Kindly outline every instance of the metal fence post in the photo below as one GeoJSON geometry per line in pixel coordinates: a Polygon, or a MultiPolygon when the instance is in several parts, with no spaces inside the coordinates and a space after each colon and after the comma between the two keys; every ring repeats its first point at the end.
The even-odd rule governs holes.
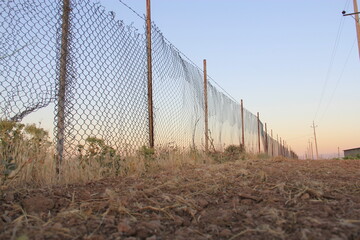
{"type": "Polygon", "coordinates": [[[56,151],[57,149],[56,164],[56,173],[60,176],[60,170],[63,159],[64,147],[64,141],[65,135],[64,137],[65,125],[65,103],[66,89],[67,67],[67,63],[69,39],[69,26],[70,28],[69,18],[71,9],[70,8],[70,0],[63,0],[63,5],[61,38],[60,61],[59,78],[58,101],[57,108],[58,106],[57,117],[57,134],[56,138],[57,142],[56,151]]]}

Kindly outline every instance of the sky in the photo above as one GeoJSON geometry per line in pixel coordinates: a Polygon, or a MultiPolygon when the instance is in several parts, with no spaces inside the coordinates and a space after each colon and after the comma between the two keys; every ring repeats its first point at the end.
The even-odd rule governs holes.
{"type": "MultiPolygon", "coordinates": [[[[352,0],[185,0],[151,0],[152,19],[160,29],[166,38],[191,60],[201,66],[203,59],[207,59],[207,73],[213,79],[235,99],[243,99],[245,108],[255,114],[259,111],[261,121],[268,124],[268,129],[284,139],[299,156],[303,157],[309,146],[309,141],[314,142],[314,131],[310,126],[315,122],[319,154],[323,157],[337,157],[339,147],[341,156],[344,149],[360,147],[360,93],[360,63],[356,39],[355,21],[351,16],[343,17],[341,11],[353,12],[352,0]]],[[[99,0],[108,11],[114,11],[117,17],[127,24],[132,24],[142,32],[144,22],[118,0],[99,0]]],[[[141,15],[145,14],[146,0],[121,0],[141,15]]]]}

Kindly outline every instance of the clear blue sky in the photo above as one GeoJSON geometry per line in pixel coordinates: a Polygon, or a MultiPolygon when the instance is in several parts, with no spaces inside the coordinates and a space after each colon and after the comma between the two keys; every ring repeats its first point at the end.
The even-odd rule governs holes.
{"type": "MultiPolygon", "coordinates": [[[[209,75],[237,100],[244,99],[245,106],[254,113],[260,112],[261,120],[289,143],[302,156],[306,150],[308,141],[313,135],[310,126],[315,119],[320,154],[337,153],[337,146],[340,150],[360,146],[360,64],[357,46],[354,42],[356,38],[354,18],[342,16],[341,11],[353,12],[352,0],[259,0],[152,0],[152,19],[171,42],[194,62],[201,66],[203,59],[207,59],[209,75]]],[[[107,9],[115,11],[119,18],[123,18],[126,23],[133,23],[142,32],[142,22],[116,0],[102,2],[107,9]]],[[[146,0],[122,0],[143,16],[145,12],[146,0]]]]}
{"type": "MultiPolygon", "coordinates": [[[[299,155],[304,155],[309,140],[313,140],[313,131],[310,127],[314,119],[317,129],[319,153],[324,155],[337,154],[338,146],[341,150],[349,148],[360,147],[360,63],[357,49],[355,24],[353,17],[343,17],[341,11],[353,12],[352,0],[174,0],[152,0],[152,19],[171,42],[194,62],[201,66],[203,59],[207,59],[208,74],[236,99],[243,99],[246,108],[255,114],[259,111],[261,120],[267,123],[270,129],[287,141],[299,155]]],[[[117,0],[101,0],[100,2],[109,11],[114,11],[118,19],[133,25],[143,32],[143,21],[125,7],[117,0]]],[[[141,15],[145,14],[146,0],[121,0],[141,15]]]]}

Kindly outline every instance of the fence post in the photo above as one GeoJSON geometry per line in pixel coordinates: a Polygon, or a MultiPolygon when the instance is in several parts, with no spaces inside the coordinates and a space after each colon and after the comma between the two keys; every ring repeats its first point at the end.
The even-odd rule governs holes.
{"type": "Polygon", "coordinates": [[[271,140],[272,138],[271,143],[271,156],[274,156],[274,142],[273,135],[273,131],[271,128],[271,140]]]}
{"type": "Polygon", "coordinates": [[[69,17],[71,9],[70,8],[70,0],[63,0],[63,5],[61,33],[60,61],[59,72],[59,82],[57,110],[57,133],[56,137],[57,143],[56,149],[57,153],[56,158],[56,173],[60,176],[60,170],[63,159],[64,147],[65,118],[65,105],[66,87],[67,69],[67,65],[69,38],[69,17]]]}
{"type": "Polygon", "coordinates": [[[153,100],[152,79],[152,56],[151,25],[151,6],[150,0],[147,0],[146,3],[147,13],[146,18],[147,40],[147,66],[148,70],[147,74],[148,86],[148,106],[149,128],[149,146],[150,148],[154,148],[154,132],[153,111],[153,100]]]}
{"type": "Polygon", "coordinates": [[[241,99],[241,114],[242,130],[242,146],[245,151],[245,145],[244,130],[244,112],[243,103],[243,99],[241,99]]]}
{"type": "Polygon", "coordinates": [[[268,140],[267,127],[267,123],[265,123],[265,151],[267,155],[268,153],[268,140]]]}
{"type": "Polygon", "coordinates": [[[262,152],[261,151],[260,144],[260,125],[259,112],[257,112],[257,119],[258,125],[257,123],[258,127],[258,153],[262,152]]]}
{"type": "Polygon", "coordinates": [[[205,124],[205,152],[208,153],[208,142],[209,138],[208,133],[208,104],[207,87],[207,72],[206,59],[203,60],[204,82],[204,106],[205,124]]]}
{"type": "Polygon", "coordinates": [[[277,143],[277,155],[275,156],[279,156],[279,138],[277,133],[277,141],[276,139],[277,143]]]}

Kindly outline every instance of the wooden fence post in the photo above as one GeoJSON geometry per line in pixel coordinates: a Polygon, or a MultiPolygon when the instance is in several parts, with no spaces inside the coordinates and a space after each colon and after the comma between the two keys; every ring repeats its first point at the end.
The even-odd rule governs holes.
{"type": "Polygon", "coordinates": [[[267,123],[265,123],[265,151],[267,155],[268,153],[268,138],[267,127],[267,123]]]}
{"type": "Polygon", "coordinates": [[[208,153],[209,149],[208,143],[209,139],[208,132],[208,102],[207,85],[207,72],[206,59],[203,60],[204,82],[204,106],[205,124],[205,152],[208,153]]]}
{"type": "Polygon", "coordinates": [[[148,86],[148,93],[147,91],[148,99],[148,117],[149,123],[148,121],[149,127],[149,146],[150,148],[154,148],[154,135],[153,104],[153,100],[152,79],[152,56],[151,25],[151,7],[150,0],[147,0],[146,3],[147,14],[146,16],[147,48],[147,66],[148,70],[147,74],[148,86]]]}
{"type": "Polygon", "coordinates": [[[272,141],[270,142],[272,142],[271,147],[271,156],[274,156],[274,142],[273,135],[273,131],[271,128],[271,137],[272,141]]]}
{"type": "Polygon", "coordinates": [[[241,98],[241,116],[242,132],[242,146],[245,151],[245,144],[244,129],[244,110],[243,105],[243,101],[241,98]]]}
{"type": "Polygon", "coordinates": [[[61,168],[62,162],[63,162],[65,130],[65,105],[67,73],[67,64],[69,40],[70,14],[71,9],[70,6],[70,0],[63,0],[63,5],[61,33],[61,41],[60,58],[59,81],[58,95],[57,112],[57,133],[56,137],[57,143],[56,149],[57,153],[56,158],[56,173],[58,174],[58,178],[60,178],[61,168]]]}
{"type": "Polygon", "coordinates": [[[258,153],[262,152],[261,151],[260,142],[260,125],[259,112],[257,112],[257,119],[258,125],[257,123],[258,127],[258,153]]]}

